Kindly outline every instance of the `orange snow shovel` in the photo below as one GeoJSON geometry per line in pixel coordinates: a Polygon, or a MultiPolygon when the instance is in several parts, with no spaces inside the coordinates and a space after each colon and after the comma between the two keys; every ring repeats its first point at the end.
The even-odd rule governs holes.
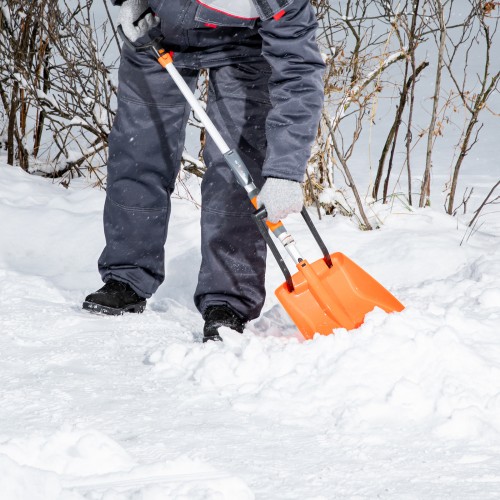
{"type": "Polygon", "coordinates": [[[293,291],[286,282],[275,291],[277,297],[302,334],[307,339],[311,339],[316,332],[328,336],[335,328],[355,329],[363,323],[365,315],[377,306],[387,312],[401,311],[405,308],[394,296],[370,275],[345,255],[340,252],[336,252],[310,264],[306,261],[298,262],[297,267],[299,272],[292,275],[293,291]]]}
{"type": "Polygon", "coordinates": [[[261,233],[283,272],[286,281],[275,292],[277,297],[304,337],[310,340],[316,332],[325,335],[331,334],[335,328],[355,329],[362,324],[367,313],[378,307],[387,312],[401,311],[404,307],[395,297],[372,277],[342,253],[330,254],[310,218],[305,208],[300,212],[323,253],[323,258],[310,264],[302,257],[292,236],[285,228],[282,222],[272,223],[266,220],[267,215],[265,207],[257,207],[257,196],[259,192],[240,156],[229,147],[173,64],[172,54],[164,49],[161,36],[140,47],[133,44],[128,40],[119,25],[118,29],[126,44],[135,51],[143,51],[151,49],[155,54],[159,63],[169,74],[198,117],[217,146],[238,182],[245,190],[256,210],[253,217],[261,233]],[[275,243],[269,233],[269,229],[281,243],[296,265],[298,271],[292,277],[275,243]]]}

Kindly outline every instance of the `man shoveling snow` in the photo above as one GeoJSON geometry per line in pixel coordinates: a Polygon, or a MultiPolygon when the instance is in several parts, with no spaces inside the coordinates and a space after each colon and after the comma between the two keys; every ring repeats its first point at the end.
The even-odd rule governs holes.
{"type": "MultiPolygon", "coordinates": [[[[302,209],[302,182],[319,121],[323,98],[323,63],[315,38],[317,23],[309,0],[245,0],[238,2],[223,0],[205,1],[113,0],[121,5],[119,21],[128,38],[140,45],[160,35],[164,36],[165,49],[174,52],[176,65],[190,88],[195,88],[200,69],[209,68],[210,80],[207,112],[230,146],[239,152],[260,190],[259,203],[265,205],[269,221],[274,222],[302,209]],[[158,17],[147,14],[151,7],[158,17]]],[[[86,297],[83,308],[108,314],[141,312],[164,279],[164,250],[170,213],[170,198],[180,165],[190,107],[151,53],[137,53],[124,45],[119,74],[118,111],[109,140],[108,184],[104,214],[105,247],[97,263],[105,286],[86,297]]],[[[207,169],[202,182],[202,261],[194,301],[205,321],[204,340],[219,339],[218,328],[223,325],[241,333],[246,322],[259,316],[265,297],[264,285],[266,245],[251,216],[253,211],[245,192],[235,179],[212,139],[208,136],[203,156],[207,169]]]]}

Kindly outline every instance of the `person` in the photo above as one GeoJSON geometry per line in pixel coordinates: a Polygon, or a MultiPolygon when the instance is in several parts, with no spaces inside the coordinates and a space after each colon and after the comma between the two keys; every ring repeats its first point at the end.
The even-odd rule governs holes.
{"type": "MultiPolygon", "coordinates": [[[[110,0],[120,5],[119,22],[129,40],[141,45],[162,34],[166,50],[174,51],[174,62],[190,88],[194,90],[200,69],[209,69],[208,114],[230,147],[239,152],[260,191],[258,202],[266,207],[269,221],[274,222],[302,209],[303,201],[301,185],[319,122],[324,97],[323,84],[324,63],[316,41],[317,22],[314,11],[308,0],[110,0]],[[151,8],[155,15],[145,14],[151,8]]],[[[180,165],[190,107],[152,52],[136,52],[124,45],[119,70],[118,109],[110,136],[107,188],[103,219],[106,244],[98,262],[99,271],[105,286],[85,298],[83,309],[107,314],[144,311],[147,302],[164,280],[164,251],[171,208],[170,198],[180,165]]],[[[253,209],[243,188],[239,186],[213,141],[207,137],[203,157],[207,168],[202,181],[201,240],[202,259],[194,301],[205,322],[203,340],[221,340],[217,330],[223,325],[241,333],[247,321],[258,318],[264,302],[266,245],[252,218],[253,209]]]]}

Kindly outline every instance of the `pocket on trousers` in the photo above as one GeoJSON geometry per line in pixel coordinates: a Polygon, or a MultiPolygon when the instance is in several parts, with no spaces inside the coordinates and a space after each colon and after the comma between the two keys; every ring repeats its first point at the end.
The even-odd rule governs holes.
{"type": "Polygon", "coordinates": [[[195,21],[204,25],[212,25],[218,27],[254,28],[256,23],[257,17],[242,17],[238,15],[235,15],[214,9],[201,4],[197,8],[195,16],[195,21]]]}

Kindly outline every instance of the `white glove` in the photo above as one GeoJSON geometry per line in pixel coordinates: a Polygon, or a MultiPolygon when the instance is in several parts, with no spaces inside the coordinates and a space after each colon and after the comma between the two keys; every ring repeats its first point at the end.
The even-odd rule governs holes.
{"type": "Polygon", "coordinates": [[[135,42],[139,38],[147,34],[150,29],[158,24],[159,20],[150,13],[148,14],[135,25],[134,24],[149,7],[148,0],[125,0],[121,6],[118,19],[118,24],[122,26],[123,31],[127,37],[131,42],[135,42]]]}
{"type": "Polygon", "coordinates": [[[301,185],[299,182],[283,179],[269,177],[266,181],[258,196],[257,202],[259,207],[265,206],[268,216],[268,221],[275,223],[292,213],[296,213],[301,211],[303,206],[303,195],[301,185]]]}

